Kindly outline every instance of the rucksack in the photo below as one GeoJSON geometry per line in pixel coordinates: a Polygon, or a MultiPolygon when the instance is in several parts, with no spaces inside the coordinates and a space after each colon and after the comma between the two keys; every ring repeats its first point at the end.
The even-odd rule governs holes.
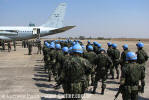
{"type": "Polygon", "coordinates": [[[130,80],[127,80],[131,83],[130,84],[136,85],[139,81],[141,74],[141,70],[139,65],[133,64],[129,64],[131,65],[127,68],[129,68],[129,72],[127,73],[130,74],[126,77],[130,80]]]}
{"type": "Polygon", "coordinates": [[[71,82],[80,81],[81,80],[81,76],[83,76],[85,72],[84,70],[84,66],[81,65],[83,65],[81,61],[83,59],[79,57],[72,57],[69,59],[65,60],[64,64],[64,68],[66,76],[67,76],[67,80],[69,80],[71,82]]]}
{"type": "Polygon", "coordinates": [[[108,64],[107,59],[107,55],[105,54],[99,54],[97,58],[97,70],[99,65],[100,67],[100,71],[102,69],[106,69],[106,68],[108,64]]]}
{"type": "Polygon", "coordinates": [[[137,56],[138,60],[137,59],[138,63],[142,64],[140,63],[146,63],[144,62],[148,60],[148,57],[145,51],[143,50],[141,50],[137,52],[137,56]]]}

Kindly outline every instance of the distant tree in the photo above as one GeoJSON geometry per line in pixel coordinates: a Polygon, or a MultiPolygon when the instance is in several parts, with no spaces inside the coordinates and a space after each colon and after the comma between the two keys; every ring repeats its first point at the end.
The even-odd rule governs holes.
{"type": "Polygon", "coordinates": [[[80,36],[79,38],[80,40],[84,40],[86,38],[84,36],[80,36]]]}

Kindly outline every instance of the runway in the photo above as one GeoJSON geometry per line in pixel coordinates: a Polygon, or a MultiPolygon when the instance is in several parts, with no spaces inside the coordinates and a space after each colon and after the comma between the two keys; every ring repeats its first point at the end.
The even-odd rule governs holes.
{"type": "MultiPolygon", "coordinates": [[[[55,84],[54,80],[50,81],[52,82],[48,82],[48,77],[47,73],[45,73],[43,68],[44,64],[42,60],[43,56],[39,54],[39,55],[35,52],[37,52],[37,48],[33,47],[33,54],[31,55],[27,55],[28,53],[28,49],[26,48],[22,48],[21,46],[17,46],[17,51],[13,51],[9,52],[6,51],[0,52],[0,100],[58,100],[62,98],[63,96],[63,92],[62,88],[57,90],[56,91],[53,87],[55,84]]],[[[116,93],[118,89],[119,83],[118,85],[119,80],[112,80],[108,79],[107,82],[107,88],[105,92],[105,96],[100,94],[101,88],[101,84],[99,84],[97,91],[98,92],[94,95],[91,94],[92,87],[89,87],[84,97],[84,100],[113,100],[116,93]]],[[[149,77],[148,79],[149,73],[148,75],[149,69],[147,65],[146,77],[146,81],[145,92],[144,94],[140,94],[140,99],[138,100],[149,100],[149,94],[148,96],[149,90],[149,77]]],[[[130,42],[131,48],[135,48],[134,42],[130,42]]],[[[106,45],[106,41],[100,41],[104,46],[106,45]]],[[[120,95],[119,94],[118,100],[122,100],[120,95]]],[[[146,47],[148,48],[144,48],[148,51],[149,47],[146,47]]],[[[123,42],[119,42],[115,41],[119,44],[123,42]]],[[[144,44],[147,45],[147,44],[148,43],[144,44]]]]}

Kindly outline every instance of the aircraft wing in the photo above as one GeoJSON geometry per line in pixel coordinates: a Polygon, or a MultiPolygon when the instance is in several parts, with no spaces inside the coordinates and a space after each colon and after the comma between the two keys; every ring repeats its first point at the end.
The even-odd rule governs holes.
{"type": "Polygon", "coordinates": [[[50,35],[56,34],[59,33],[64,32],[73,28],[77,26],[67,26],[65,27],[64,27],[53,30],[50,31],[50,35]]]}
{"type": "Polygon", "coordinates": [[[12,40],[6,36],[0,36],[0,40],[12,40]]]}
{"type": "Polygon", "coordinates": [[[13,35],[17,35],[18,34],[17,30],[0,30],[0,35],[10,36],[13,35]]]}

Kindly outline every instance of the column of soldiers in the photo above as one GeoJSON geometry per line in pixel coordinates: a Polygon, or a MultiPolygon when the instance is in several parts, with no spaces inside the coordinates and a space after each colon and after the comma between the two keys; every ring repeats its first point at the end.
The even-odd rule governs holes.
{"type": "Polygon", "coordinates": [[[78,98],[74,100],[78,100],[81,99],[83,95],[88,88],[89,86],[93,86],[93,91],[91,92],[95,95],[98,84],[98,83],[101,79],[102,84],[101,87],[101,94],[103,95],[105,91],[106,87],[106,81],[109,75],[110,77],[111,75],[111,79],[114,79],[114,68],[116,71],[116,75],[117,73],[116,79],[119,79],[120,74],[119,69],[119,65],[121,65],[120,71],[121,69],[120,85],[118,93],[114,96],[117,98],[118,94],[121,93],[122,95],[123,100],[138,100],[138,92],[144,93],[145,79],[144,81],[145,75],[145,66],[147,59],[148,61],[148,57],[147,53],[143,50],[144,45],[142,42],[138,42],[136,46],[137,46],[138,50],[136,53],[130,51],[127,44],[124,44],[122,47],[124,51],[120,54],[120,52],[117,48],[117,44],[109,42],[107,43],[108,47],[107,52],[103,47],[102,49],[102,45],[97,42],[93,42],[93,45],[89,40],[87,45],[86,46],[86,51],[81,41],[75,40],[76,41],[68,40],[62,40],[50,41],[46,40],[48,41],[44,41],[43,52],[45,65],[44,67],[46,73],[48,70],[49,80],[50,82],[52,78],[53,75],[55,81],[56,81],[55,89],[59,89],[61,85],[64,91],[64,94],[68,94],[69,95],[65,95],[65,100],[72,100],[72,98],[78,98]],[[141,85],[138,83],[141,82],[141,85]]]}
{"type": "MultiPolygon", "coordinates": [[[[11,50],[11,41],[7,41],[3,40],[1,42],[2,50],[5,50],[6,49],[5,45],[6,47],[6,42],[8,47],[8,52],[12,51],[11,50]]],[[[13,43],[14,51],[16,51],[16,41],[14,39],[13,43]]]]}

